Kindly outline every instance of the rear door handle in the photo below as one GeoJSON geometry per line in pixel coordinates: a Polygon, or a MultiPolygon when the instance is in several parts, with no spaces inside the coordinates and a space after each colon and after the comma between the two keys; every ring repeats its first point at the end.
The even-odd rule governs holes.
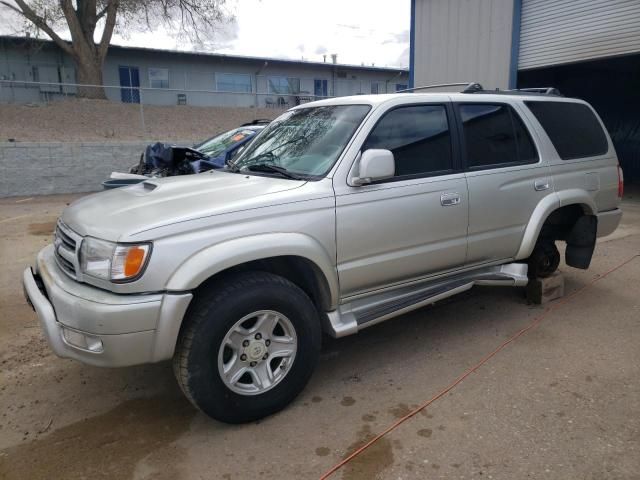
{"type": "Polygon", "coordinates": [[[460,194],[456,193],[444,193],[442,194],[441,195],[441,205],[444,206],[452,206],[460,204],[461,200],[460,194]]]}
{"type": "Polygon", "coordinates": [[[534,183],[534,189],[537,191],[542,191],[546,190],[550,188],[550,184],[548,180],[544,179],[546,180],[535,180],[534,183]]]}

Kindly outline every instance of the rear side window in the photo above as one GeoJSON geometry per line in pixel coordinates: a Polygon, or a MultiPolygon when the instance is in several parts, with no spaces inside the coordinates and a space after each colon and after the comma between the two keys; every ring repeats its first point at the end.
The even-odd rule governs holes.
{"type": "Polygon", "coordinates": [[[494,104],[460,104],[459,109],[462,121],[467,163],[470,168],[484,168],[505,166],[538,162],[537,152],[529,134],[518,115],[508,105],[494,104]]]}
{"type": "Polygon", "coordinates": [[[584,157],[588,157],[606,154],[608,150],[608,144],[606,136],[599,122],[591,109],[585,104],[565,102],[527,101],[525,103],[535,116],[545,130],[561,159],[566,160],[584,157]]]}
{"type": "Polygon", "coordinates": [[[400,107],[386,113],[374,128],[364,145],[362,150],[371,149],[388,149],[394,154],[396,171],[395,176],[399,177],[415,175],[427,175],[452,170],[453,166],[451,138],[445,105],[417,105],[419,106],[400,107]]]}

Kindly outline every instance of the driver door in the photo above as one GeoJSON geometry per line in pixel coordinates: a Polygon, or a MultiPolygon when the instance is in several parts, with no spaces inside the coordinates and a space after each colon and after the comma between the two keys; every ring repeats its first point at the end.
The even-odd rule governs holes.
{"type": "Polygon", "coordinates": [[[341,296],[346,297],[405,282],[462,266],[466,259],[468,215],[468,199],[467,182],[461,170],[455,130],[451,128],[454,116],[450,104],[445,102],[440,104],[404,105],[391,108],[378,121],[363,144],[361,152],[371,148],[390,150],[394,154],[395,177],[363,186],[334,186],[336,193],[337,265],[340,282],[341,296]]]}

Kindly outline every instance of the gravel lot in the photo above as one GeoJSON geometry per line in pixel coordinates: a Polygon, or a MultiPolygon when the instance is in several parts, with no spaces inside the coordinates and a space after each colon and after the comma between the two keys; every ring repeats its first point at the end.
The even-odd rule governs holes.
{"type": "Polygon", "coordinates": [[[431,406],[412,417],[338,471],[330,478],[355,479],[427,479],[639,479],[640,465],[640,201],[625,200],[623,226],[611,236],[599,242],[591,268],[587,272],[564,267],[567,293],[578,292],[548,308],[526,304],[522,289],[477,287],[462,295],[371,328],[355,336],[325,342],[319,367],[304,393],[286,410],[262,421],[240,426],[223,425],[200,414],[182,397],[168,364],[119,369],[98,369],[53,356],[44,341],[36,317],[23,300],[19,275],[40,248],[50,241],[55,218],[74,195],[0,200],[0,479],[66,478],[173,479],[317,478],[367,440],[432,397],[512,335],[543,316],[541,323],[514,341],[431,406]]]}
{"type": "Polygon", "coordinates": [[[182,106],[158,106],[144,105],[145,130],[142,129],[140,107],[136,104],[127,104],[111,102],[106,100],[77,100],[53,102],[47,105],[24,105],[0,104],[0,142],[12,139],[16,141],[45,142],[57,141],[61,142],[124,141],[140,140],[195,141],[210,137],[212,134],[230,129],[257,118],[274,118],[283,112],[279,109],[233,108],[182,106]]]}

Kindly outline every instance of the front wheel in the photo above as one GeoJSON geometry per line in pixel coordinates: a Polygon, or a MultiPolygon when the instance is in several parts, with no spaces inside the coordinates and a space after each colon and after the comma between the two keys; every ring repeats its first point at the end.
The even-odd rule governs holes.
{"type": "Polygon", "coordinates": [[[316,365],[320,350],[321,331],[317,313],[309,297],[298,287],[282,277],[264,272],[249,272],[226,278],[225,283],[212,286],[210,291],[201,291],[189,313],[174,356],[174,369],[181,388],[194,405],[213,418],[224,422],[237,423],[252,421],[274,413],[285,407],[305,386],[316,365]]]}

